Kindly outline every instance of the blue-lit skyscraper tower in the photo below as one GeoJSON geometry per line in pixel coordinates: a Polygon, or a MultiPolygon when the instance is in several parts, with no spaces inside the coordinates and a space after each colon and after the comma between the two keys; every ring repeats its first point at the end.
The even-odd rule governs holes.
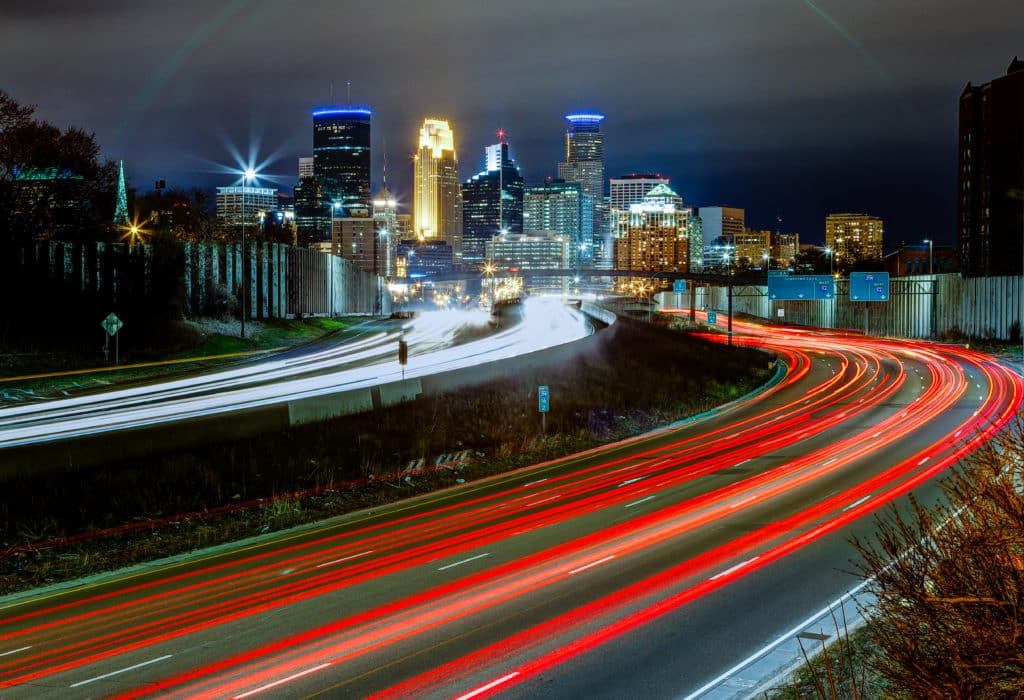
{"type": "Polygon", "coordinates": [[[587,112],[568,114],[565,118],[569,123],[566,135],[565,161],[558,163],[558,177],[564,181],[578,183],[582,186],[583,194],[591,198],[594,207],[593,216],[593,258],[599,268],[610,266],[612,251],[612,241],[609,227],[604,216],[603,203],[605,172],[604,149],[604,139],[600,129],[601,122],[606,118],[602,114],[587,112]]]}
{"type": "Polygon", "coordinates": [[[313,143],[314,175],[319,182],[326,207],[338,203],[345,207],[357,205],[368,209],[371,204],[371,110],[363,107],[325,107],[313,111],[313,143]]]}

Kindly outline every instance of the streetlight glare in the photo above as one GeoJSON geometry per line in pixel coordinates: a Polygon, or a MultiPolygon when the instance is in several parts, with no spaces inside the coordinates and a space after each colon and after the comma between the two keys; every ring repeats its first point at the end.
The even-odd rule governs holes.
{"type": "Polygon", "coordinates": [[[247,181],[255,179],[256,175],[256,170],[250,167],[244,171],[244,176],[247,181]]]}

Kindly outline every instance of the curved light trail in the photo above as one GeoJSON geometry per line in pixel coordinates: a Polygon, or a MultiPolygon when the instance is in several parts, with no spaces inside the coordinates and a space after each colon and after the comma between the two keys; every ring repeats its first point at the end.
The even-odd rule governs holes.
{"type": "Polygon", "coordinates": [[[16,447],[219,415],[402,380],[403,372],[397,361],[397,344],[400,337],[410,344],[410,357],[403,376],[409,379],[512,357],[579,339],[591,332],[580,313],[552,299],[527,299],[522,323],[462,345],[453,345],[461,331],[487,324],[487,314],[468,312],[431,312],[421,315],[400,332],[382,332],[342,345],[255,363],[199,376],[101,393],[0,408],[0,448],[16,447]]]}
{"type": "MultiPolygon", "coordinates": [[[[1024,384],[1014,373],[985,355],[958,347],[736,323],[738,343],[767,348],[786,364],[785,377],[765,392],[689,422],[606,447],[261,543],[7,608],[0,623],[0,690],[15,697],[86,691],[125,697],[292,697],[305,694],[389,697],[484,697],[502,693],[530,695],[547,675],[586,656],[601,655],[607,646],[777,564],[938,475],[1006,424],[1024,404],[1024,384]]],[[[693,678],[677,689],[681,695],[707,678],[693,678]]]]}

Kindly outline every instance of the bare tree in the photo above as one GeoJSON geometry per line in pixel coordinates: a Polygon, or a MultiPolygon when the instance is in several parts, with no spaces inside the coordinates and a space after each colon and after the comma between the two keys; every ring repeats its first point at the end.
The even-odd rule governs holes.
{"type": "Polygon", "coordinates": [[[1024,480],[1024,425],[1018,422],[967,459],[942,485],[946,502],[929,508],[912,499],[912,515],[902,517],[894,507],[882,520],[873,540],[854,543],[863,560],[859,567],[877,601],[869,609],[870,638],[882,650],[874,663],[876,672],[888,681],[894,697],[922,698],[1024,697],[1024,494],[1020,491],[1024,480]]]}

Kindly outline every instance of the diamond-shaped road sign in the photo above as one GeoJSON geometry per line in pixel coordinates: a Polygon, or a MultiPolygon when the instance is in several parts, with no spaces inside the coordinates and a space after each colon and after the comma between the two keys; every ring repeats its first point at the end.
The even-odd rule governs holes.
{"type": "Polygon", "coordinates": [[[101,323],[101,325],[110,336],[114,336],[123,327],[123,323],[112,311],[101,323]]]}

